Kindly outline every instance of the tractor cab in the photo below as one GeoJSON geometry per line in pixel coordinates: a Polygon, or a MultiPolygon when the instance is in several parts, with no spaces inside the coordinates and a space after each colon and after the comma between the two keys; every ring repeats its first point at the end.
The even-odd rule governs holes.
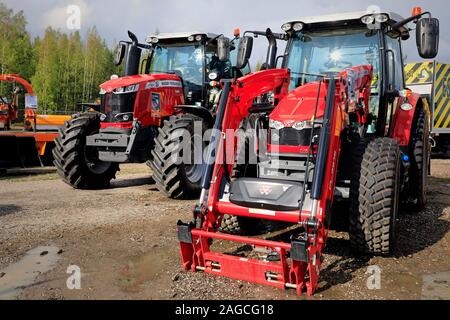
{"type": "MultiPolygon", "coordinates": [[[[330,77],[337,76],[341,71],[355,66],[366,65],[372,66],[372,72],[369,119],[364,129],[366,133],[382,135],[393,129],[392,122],[398,106],[399,97],[403,102],[406,95],[411,95],[406,90],[403,72],[404,65],[401,42],[410,38],[410,30],[407,23],[415,22],[418,53],[424,58],[430,58],[436,56],[438,48],[438,40],[439,24],[437,19],[431,18],[430,13],[422,13],[421,8],[414,8],[413,14],[410,18],[406,19],[395,13],[389,12],[369,13],[365,11],[324,16],[303,18],[283,24],[282,29],[285,33],[285,39],[288,43],[283,62],[283,68],[288,68],[291,73],[290,91],[294,89],[319,80],[326,76],[330,77]],[[427,39],[423,37],[424,33],[428,33],[427,39]],[[424,18],[425,14],[430,17],[424,18]]],[[[276,121],[281,119],[272,119],[276,121]]]]}
{"type": "MultiPolygon", "coordinates": [[[[182,79],[186,105],[191,105],[211,107],[207,105],[208,95],[213,91],[217,91],[220,79],[235,77],[237,70],[233,68],[233,64],[230,56],[220,59],[218,56],[218,40],[221,36],[209,33],[193,32],[186,33],[163,33],[155,35],[151,35],[147,38],[147,42],[152,44],[152,48],[145,63],[146,74],[169,73],[178,75],[182,79]]],[[[234,39],[230,44],[230,50],[235,50],[234,39]]]]}

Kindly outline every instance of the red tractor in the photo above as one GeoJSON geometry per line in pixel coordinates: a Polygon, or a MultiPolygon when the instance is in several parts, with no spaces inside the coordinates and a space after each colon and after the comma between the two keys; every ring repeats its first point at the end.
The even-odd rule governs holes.
{"type": "MultiPolygon", "coordinates": [[[[425,190],[429,157],[429,110],[425,99],[404,87],[401,41],[409,38],[410,30],[407,25],[413,21],[416,25],[418,51],[423,58],[434,58],[438,53],[439,21],[415,8],[414,15],[406,20],[393,13],[357,13],[300,19],[283,25],[281,35],[266,31],[270,44],[266,70],[251,74],[234,81],[222,81],[223,91],[214,127],[217,131],[210,143],[200,199],[193,211],[193,221],[187,224],[179,221],[177,227],[184,269],[209,273],[281,288],[293,288],[300,295],[305,289],[310,296],[316,291],[332,216],[343,213],[334,209],[337,201],[346,205],[349,216],[350,245],[358,252],[375,255],[389,255],[395,247],[399,203],[409,200],[414,209],[421,209],[425,202],[425,190]],[[259,220],[281,221],[295,224],[289,241],[271,240],[219,232],[224,215],[238,216],[252,232],[259,220]],[[257,249],[250,253],[240,251],[237,255],[214,252],[213,239],[237,242],[257,249]],[[287,42],[282,68],[276,69],[276,43],[273,39],[287,42]],[[240,128],[246,130],[245,134],[234,133],[240,128]]],[[[238,61],[248,58],[252,38],[244,36],[238,61]]]]}
{"type": "Polygon", "coordinates": [[[107,185],[114,178],[120,163],[142,163],[153,159],[151,165],[154,171],[154,178],[159,189],[176,198],[196,195],[200,192],[201,164],[191,163],[183,163],[168,168],[163,149],[169,144],[168,133],[175,127],[182,127],[191,130],[193,121],[200,121],[205,129],[213,125],[220,90],[219,83],[220,79],[242,76],[241,69],[232,65],[230,53],[235,47],[234,42],[238,41],[238,36],[232,41],[222,35],[198,32],[150,35],[146,44],[141,44],[133,33],[129,32],[130,42],[122,41],[118,47],[115,62],[119,66],[125,57],[125,76],[121,78],[116,77],[100,85],[101,104],[97,108],[99,112],[86,112],[75,115],[61,130],[53,152],[55,165],[62,179],[74,188],[97,188],[107,185]]]}

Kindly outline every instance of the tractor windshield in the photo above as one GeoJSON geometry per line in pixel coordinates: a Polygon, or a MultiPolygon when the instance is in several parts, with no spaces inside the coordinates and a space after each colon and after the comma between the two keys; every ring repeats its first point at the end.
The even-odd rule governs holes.
{"type": "MultiPolygon", "coordinates": [[[[373,66],[374,70],[374,78],[373,87],[378,86],[378,73],[380,69],[378,36],[376,32],[370,32],[366,29],[338,29],[315,32],[300,32],[296,34],[291,44],[288,59],[287,66],[291,71],[291,91],[297,87],[319,79],[317,75],[328,75],[340,72],[344,69],[352,66],[369,64],[373,66]]],[[[377,91],[374,87],[372,92],[377,91]]]]}
{"type": "Polygon", "coordinates": [[[157,73],[176,72],[181,76],[186,85],[190,86],[192,85],[199,86],[203,85],[204,48],[200,45],[188,45],[184,46],[169,46],[165,47],[157,46],[154,52],[153,60],[150,69],[150,73],[157,73]]]}

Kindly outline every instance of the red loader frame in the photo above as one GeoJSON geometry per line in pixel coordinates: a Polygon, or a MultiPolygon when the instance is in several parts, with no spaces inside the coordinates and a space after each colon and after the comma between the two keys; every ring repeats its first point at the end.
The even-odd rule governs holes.
{"type": "MultiPolygon", "coordinates": [[[[317,158],[311,193],[312,203],[311,208],[301,208],[296,211],[280,211],[253,209],[236,205],[229,202],[219,200],[219,195],[223,180],[227,172],[232,172],[235,159],[226,154],[226,130],[237,130],[242,120],[249,115],[249,110],[255,98],[267,93],[275,92],[274,104],[287,96],[290,79],[289,69],[274,69],[251,74],[232,83],[223,81],[224,88],[215,126],[221,133],[211,139],[209,154],[214,163],[207,168],[203,182],[203,191],[199,204],[194,209],[194,221],[188,225],[178,221],[178,237],[180,241],[182,261],[185,270],[202,271],[212,274],[284,289],[288,288],[295,289],[299,295],[306,289],[308,295],[312,295],[317,288],[322,260],[322,252],[328,238],[329,216],[334,195],[335,183],[341,146],[340,135],[346,124],[346,113],[351,112],[357,113],[362,124],[368,111],[372,66],[362,66],[348,69],[340,73],[338,78],[327,78],[315,83],[317,90],[316,108],[313,121],[319,109],[324,108],[324,122],[320,136],[318,148],[309,147],[308,154],[314,153],[317,158]],[[218,233],[218,227],[224,214],[289,222],[301,225],[305,231],[304,236],[292,237],[291,243],[279,242],[241,236],[218,233]],[[211,239],[216,239],[247,244],[257,247],[268,248],[279,254],[279,261],[267,261],[218,253],[211,251],[211,239]],[[320,98],[323,89],[327,94],[326,100],[320,98]]],[[[235,148],[232,156],[237,156],[235,148]]]]}

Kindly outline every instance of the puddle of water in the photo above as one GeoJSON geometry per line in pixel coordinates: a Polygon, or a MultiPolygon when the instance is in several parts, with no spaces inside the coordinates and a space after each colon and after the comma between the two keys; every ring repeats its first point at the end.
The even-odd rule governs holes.
{"type": "Polygon", "coordinates": [[[422,299],[427,300],[450,300],[450,271],[446,271],[448,272],[443,272],[439,273],[424,275],[423,278],[422,299]]]}
{"type": "Polygon", "coordinates": [[[153,280],[161,276],[165,271],[167,267],[167,250],[161,249],[157,249],[142,256],[129,260],[127,264],[119,273],[119,281],[123,291],[130,292],[139,292],[143,283],[153,280]]]}
{"type": "Polygon", "coordinates": [[[54,268],[59,257],[58,253],[59,249],[57,247],[49,246],[40,246],[28,251],[22,259],[15,263],[11,264],[4,269],[0,271],[3,275],[0,279],[0,300],[9,300],[16,299],[24,289],[34,284],[37,277],[41,274],[49,271],[54,268]]]}

